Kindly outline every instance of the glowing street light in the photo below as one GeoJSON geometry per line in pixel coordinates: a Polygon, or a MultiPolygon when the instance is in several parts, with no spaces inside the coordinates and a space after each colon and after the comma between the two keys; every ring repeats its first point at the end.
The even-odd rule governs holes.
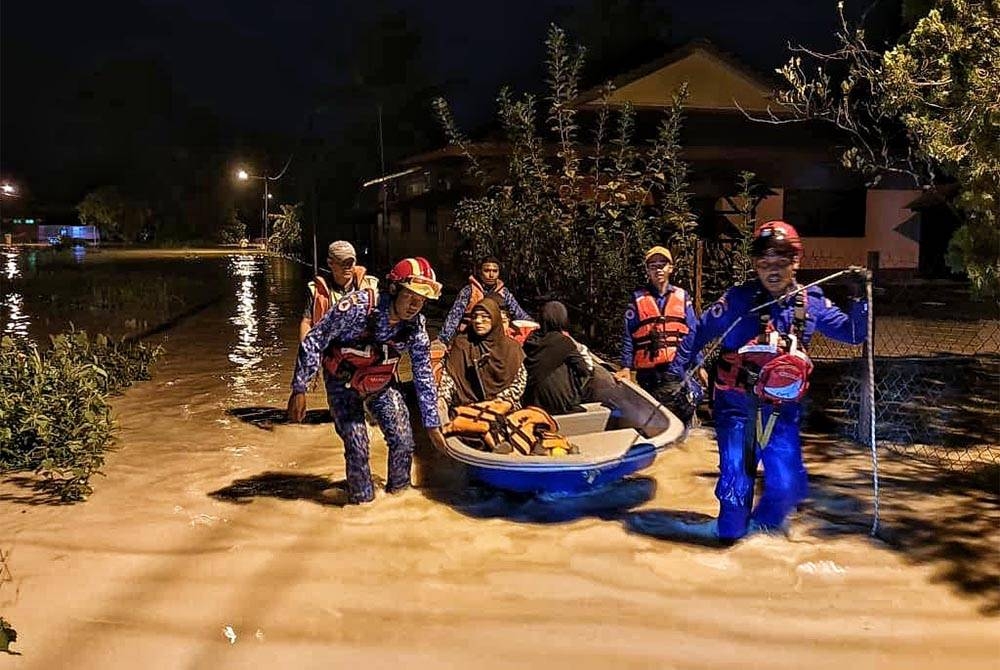
{"type": "Polygon", "coordinates": [[[236,177],[239,181],[258,180],[262,180],[264,184],[263,209],[262,213],[264,246],[266,250],[268,237],[268,201],[272,199],[272,195],[269,191],[269,182],[276,181],[282,177],[289,167],[292,157],[290,156],[283,169],[276,176],[254,175],[241,168],[236,172],[236,177]]]}
{"type": "Polygon", "coordinates": [[[9,183],[3,183],[0,187],[0,191],[3,195],[12,197],[16,195],[17,191],[16,187],[9,183]]]}

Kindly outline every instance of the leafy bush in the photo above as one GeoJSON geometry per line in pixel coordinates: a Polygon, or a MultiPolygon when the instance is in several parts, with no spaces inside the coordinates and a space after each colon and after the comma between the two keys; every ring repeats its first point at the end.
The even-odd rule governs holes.
{"type": "Polygon", "coordinates": [[[546,43],[548,56],[547,137],[539,131],[539,98],[529,93],[518,98],[506,87],[498,96],[499,117],[507,146],[502,166],[480,161],[476,148],[458,127],[446,101],[438,98],[433,106],[450,143],[462,152],[479,190],[476,196],[463,199],[456,208],[454,226],[469,243],[474,259],[493,254],[503,260],[506,279],[524,296],[559,296],[578,317],[591,342],[607,351],[618,347],[622,311],[631,290],[644,280],[642,255],[654,241],[670,245],[676,266],[672,282],[690,290],[693,279],[696,243],[695,218],[689,207],[688,166],[681,156],[680,134],[686,85],[675,93],[650,142],[637,138],[635,111],[629,105],[612,109],[612,84],[604,86],[589,133],[577,125],[579,88],[584,60],[584,49],[572,46],[562,30],[552,25],[546,43]]]}
{"type": "Polygon", "coordinates": [[[93,491],[88,480],[103,466],[105,450],[112,444],[114,427],[107,396],[119,393],[137,380],[148,379],[150,366],[163,350],[159,347],[151,348],[141,343],[115,342],[100,334],[91,341],[85,331],[72,331],[52,337],[49,348],[43,352],[32,342],[5,337],[0,341],[0,471],[33,470],[44,479],[46,486],[65,501],[79,500],[93,491]]]}

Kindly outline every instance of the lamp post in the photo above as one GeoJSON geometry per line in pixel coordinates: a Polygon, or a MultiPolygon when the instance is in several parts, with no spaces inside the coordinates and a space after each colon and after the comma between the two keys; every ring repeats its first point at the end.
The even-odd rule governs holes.
{"type": "Polygon", "coordinates": [[[264,184],[262,222],[263,235],[264,241],[264,248],[267,249],[268,235],[268,204],[272,196],[269,191],[269,182],[273,182],[279,180],[287,170],[293,157],[290,155],[283,168],[276,176],[258,175],[251,174],[244,169],[238,169],[236,176],[239,181],[262,180],[264,184]]]}
{"type": "MultiPolygon", "coordinates": [[[[18,197],[17,188],[12,184],[8,182],[4,182],[0,187],[0,204],[5,198],[12,197],[18,197]]],[[[2,207],[0,207],[0,229],[2,229],[2,207]]],[[[0,244],[5,244],[5,239],[0,232],[0,244]]]]}

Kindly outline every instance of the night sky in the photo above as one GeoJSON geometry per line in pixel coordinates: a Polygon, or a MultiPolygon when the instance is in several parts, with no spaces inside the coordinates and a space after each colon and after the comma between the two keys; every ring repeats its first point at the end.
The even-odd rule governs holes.
{"type": "MultiPolygon", "coordinates": [[[[629,0],[582,2],[543,0],[507,0],[495,3],[456,1],[307,2],[303,0],[223,2],[199,0],[116,0],[97,3],[4,2],[2,6],[2,141],[0,145],[0,173],[5,178],[31,178],[37,192],[51,191],[65,198],[88,186],[76,167],[72,175],[59,173],[63,146],[73,155],[86,156],[89,149],[71,149],[68,145],[101,143],[77,122],[80,112],[74,86],[110,63],[152,63],[170,84],[170,104],[211,114],[235,145],[246,146],[255,137],[298,137],[305,131],[310,110],[323,103],[326,112],[313,120],[320,134],[349,134],[350,119],[372,113],[373,104],[353,94],[360,62],[371,58],[370,27],[380,14],[402,12],[416,39],[415,57],[402,64],[384,63],[382,67],[418,74],[448,97],[465,128],[488,122],[497,90],[503,83],[538,91],[543,71],[543,41],[547,25],[553,21],[586,40],[602,39],[601,21],[594,21],[595,6],[629,6],[629,0]],[[60,182],[60,188],[46,189],[47,181],[60,182]]],[[[677,45],[703,36],[766,73],[785,60],[788,40],[829,49],[836,17],[834,0],[733,0],[647,2],[662,20],[656,29],[662,41],[677,45]]],[[[607,19],[608,34],[630,30],[607,19]]]]}

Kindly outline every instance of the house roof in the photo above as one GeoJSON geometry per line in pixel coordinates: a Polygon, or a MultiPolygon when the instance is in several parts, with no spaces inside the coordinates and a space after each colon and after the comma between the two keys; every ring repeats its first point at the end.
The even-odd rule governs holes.
{"type": "MultiPolygon", "coordinates": [[[[688,83],[689,97],[685,107],[689,109],[720,110],[737,110],[735,100],[745,109],[759,111],[778,106],[772,95],[778,84],[777,79],[763,75],[734,56],[723,51],[707,40],[699,39],[690,42],[654,60],[622,74],[612,80],[614,90],[609,101],[610,106],[621,106],[627,101],[637,108],[661,108],[669,105],[672,94],[683,81],[688,83]]],[[[598,107],[605,87],[601,84],[582,93],[570,104],[579,109],[598,107]]]]}

